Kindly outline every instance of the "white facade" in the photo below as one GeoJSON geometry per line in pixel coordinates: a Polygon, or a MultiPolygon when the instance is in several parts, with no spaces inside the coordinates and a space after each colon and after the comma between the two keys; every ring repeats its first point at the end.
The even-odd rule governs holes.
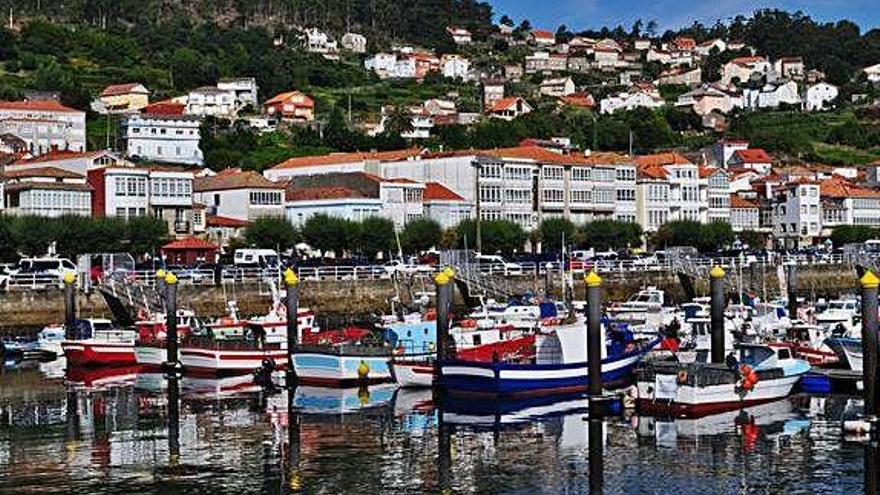
{"type": "Polygon", "coordinates": [[[378,198],[366,198],[355,197],[351,198],[340,198],[299,201],[285,201],[285,207],[286,217],[290,223],[300,228],[313,216],[321,214],[353,221],[359,222],[371,217],[381,216],[382,208],[382,201],[378,198]]]}
{"type": "Polygon", "coordinates": [[[236,106],[236,110],[248,105],[252,106],[254,109],[258,109],[258,86],[255,78],[239,78],[221,79],[217,84],[217,88],[224,91],[232,91],[234,95],[234,101],[236,106]]]}
{"type": "Polygon", "coordinates": [[[750,231],[755,231],[760,230],[760,210],[758,206],[750,204],[746,204],[745,201],[733,199],[734,205],[732,205],[730,212],[730,225],[735,232],[750,231]]]}
{"type": "Polygon", "coordinates": [[[821,229],[821,219],[819,185],[811,182],[790,183],[782,193],[777,194],[774,199],[773,214],[774,235],[780,239],[784,239],[789,246],[797,246],[804,242],[809,243],[812,237],[819,236],[821,229]]]}
{"type": "Polygon", "coordinates": [[[745,89],[743,93],[744,107],[749,108],[757,109],[764,108],[778,108],[781,104],[796,105],[800,105],[801,101],[798,91],[797,84],[793,81],[788,81],[779,83],[769,83],[760,89],[745,89]]]}
{"type": "Polygon", "coordinates": [[[341,39],[341,46],[345,49],[354,53],[366,53],[367,42],[366,38],[362,35],[350,32],[343,35],[341,39]]]}
{"type": "Polygon", "coordinates": [[[731,222],[730,186],[729,179],[729,173],[721,168],[708,173],[706,190],[708,207],[706,220],[709,222],[718,221],[731,222]]]}
{"type": "Polygon", "coordinates": [[[870,66],[863,69],[866,75],[867,81],[874,83],[880,83],[880,64],[877,64],[870,66]]]}
{"type": "Polygon", "coordinates": [[[668,178],[670,189],[669,201],[670,205],[670,220],[690,220],[704,223],[708,222],[708,208],[707,185],[706,179],[700,177],[698,166],[691,164],[664,165],[669,173],[668,178]]]}
{"type": "Polygon", "coordinates": [[[86,116],[85,112],[66,107],[55,101],[23,101],[21,102],[0,102],[0,134],[10,133],[25,141],[30,152],[35,155],[47,153],[54,149],[81,152],[86,151],[86,116]]]}
{"type": "Polygon", "coordinates": [[[615,95],[606,97],[600,101],[600,111],[604,114],[611,114],[619,110],[632,110],[639,107],[654,109],[663,107],[665,103],[663,99],[644,92],[623,92],[615,95]]]}
{"type": "Polygon", "coordinates": [[[807,88],[804,104],[807,111],[820,111],[829,108],[831,103],[837,98],[839,92],[837,86],[825,82],[821,82],[807,88]]]}
{"type": "Polygon", "coordinates": [[[185,112],[188,115],[193,115],[201,117],[209,116],[218,117],[231,118],[235,116],[238,109],[236,103],[236,92],[231,89],[227,90],[216,87],[201,87],[190,92],[188,96],[185,112]]]}
{"type": "Polygon", "coordinates": [[[546,79],[541,82],[540,89],[540,93],[543,95],[553,97],[560,97],[572,94],[576,90],[574,81],[569,76],[564,78],[558,78],[546,79]]]}
{"type": "Polygon", "coordinates": [[[465,220],[473,218],[473,207],[470,203],[456,200],[424,200],[424,216],[439,223],[441,227],[445,229],[453,227],[465,220]]]}
{"type": "Polygon", "coordinates": [[[454,79],[469,80],[470,63],[466,58],[456,55],[443,55],[441,62],[441,71],[444,77],[454,79]]]}
{"type": "Polygon", "coordinates": [[[55,183],[45,184],[34,182],[32,183],[9,184],[4,187],[5,203],[5,212],[14,215],[48,217],[52,218],[70,215],[81,216],[91,216],[91,191],[83,184],[60,185],[55,183]]]}
{"type": "Polygon", "coordinates": [[[200,120],[194,116],[144,115],[131,115],[126,121],[124,137],[126,141],[126,156],[161,162],[199,165],[203,164],[203,155],[199,147],[200,137],[200,120]]]}
{"type": "Polygon", "coordinates": [[[364,64],[366,69],[374,72],[379,78],[385,78],[394,77],[396,72],[397,60],[396,54],[392,53],[375,53],[372,57],[365,60],[364,64]]]}

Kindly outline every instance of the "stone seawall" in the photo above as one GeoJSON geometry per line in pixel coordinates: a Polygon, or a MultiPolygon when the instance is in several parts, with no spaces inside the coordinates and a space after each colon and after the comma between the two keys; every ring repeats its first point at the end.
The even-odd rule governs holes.
{"type": "MultiPolygon", "coordinates": [[[[302,305],[312,308],[320,315],[355,316],[388,311],[394,298],[407,304],[421,292],[433,290],[428,279],[417,279],[407,282],[387,280],[331,281],[303,281],[301,288],[302,305]]],[[[36,328],[62,320],[64,312],[62,291],[54,289],[39,291],[14,292],[0,294],[0,334],[8,335],[26,331],[30,333],[36,328]]],[[[265,314],[271,303],[271,296],[266,287],[255,284],[239,284],[234,286],[210,287],[181,285],[179,291],[179,304],[203,316],[219,316],[224,313],[227,300],[236,299],[242,315],[265,314]]],[[[857,279],[854,271],[843,266],[799,267],[799,293],[807,299],[835,297],[843,293],[856,293],[857,279]]],[[[677,277],[668,273],[634,272],[624,275],[610,275],[605,278],[605,300],[625,300],[630,294],[648,285],[656,286],[666,291],[672,302],[684,301],[684,292],[677,277]]],[[[743,287],[774,298],[779,292],[776,270],[744,270],[743,275],[743,287]]],[[[102,296],[96,292],[78,294],[78,313],[85,317],[111,317],[110,312],[102,296]]],[[[511,291],[518,292],[544,290],[544,277],[524,276],[505,282],[511,291]]],[[[708,284],[706,280],[697,280],[694,287],[698,295],[708,295],[708,284]]],[[[583,284],[581,280],[575,280],[576,299],[583,299],[583,284]]],[[[732,272],[729,277],[728,291],[733,292],[738,284],[732,272]]],[[[560,284],[558,276],[553,278],[553,292],[558,295],[560,284]]]]}

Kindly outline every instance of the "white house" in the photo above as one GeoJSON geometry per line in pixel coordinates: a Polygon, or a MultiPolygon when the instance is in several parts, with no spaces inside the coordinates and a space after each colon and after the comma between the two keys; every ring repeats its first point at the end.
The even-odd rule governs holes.
{"type": "Polygon", "coordinates": [[[801,99],[798,93],[797,83],[793,81],[777,81],[779,82],[768,83],[759,89],[747,89],[743,90],[743,100],[745,108],[759,109],[760,108],[778,108],[781,104],[796,105],[801,105],[801,99]]]}
{"type": "Polygon", "coordinates": [[[763,57],[757,56],[748,56],[746,57],[738,57],[730,61],[722,66],[721,77],[721,84],[728,85],[734,82],[744,83],[750,79],[753,74],[765,75],[772,69],[772,65],[763,57]]]}
{"type": "Polygon", "coordinates": [[[468,59],[456,54],[444,54],[441,58],[440,62],[441,68],[441,72],[445,78],[458,79],[465,81],[469,79],[470,65],[468,59]]]}
{"type": "Polygon", "coordinates": [[[750,231],[756,231],[760,229],[760,209],[758,205],[735,194],[731,194],[729,199],[730,207],[730,218],[729,222],[732,228],[735,232],[750,231]]]}
{"type": "Polygon", "coordinates": [[[820,111],[829,108],[834,100],[838,97],[839,91],[837,86],[825,82],[821,82],[807,87],[804,104],[806,111],[820,111]]]}
{"type": "Polygon", "coordinates": [[[285,195],[285,215],[289,222],[295,226],[300,227],[306,223],[311,217],[321,214],[353,221],[359,222],[371,217],[381,217],[382,201],[379,197],[370,197],[357,190],[342,186],[316,186],[314,187],[287,188],[285,195]]]}
{"type": "Polygon", "coordinates": [[[84,176],[73,172],[52,167],[40,167],[25,170],[5,171],[0,175],[4,186],[0,189],[3,195],[3,211],[8,214],[26,216],[59,217],[69,215],[90,216],[92,188],[87,184],[84,176]]]}
{"type": "Polygon", "coordinates": [[[284,184],[271,182],[257,172],[234,169],[229,169],[212,176],[200,177],[195,179],[193,185],[193,200],[206,205],[208,215],[215,215],[247,221],[251,221],[263,217],[280,217],[284,215],[284,184]]]}
{"type": "Polygon", "coordinates": [[[727,164],[731,169],[749,169],[754,170],[760,174],[766,174],[770,173],[772,166],[772,158],[763,148],[755,148],[753,149],[739,149],[734,152],[727,164]]]}
{"type": "Polygon", "coordinates": [[[237,78],[228,78],[220,79],[217,84],[218,89],[226,91],[232,91],[237,110],[249,105],[255,109],[258,109],[258,86],[254,77],[239,77],[237,78]]]}
{"type": "Polygon", "coordinates": [[[773,232],[775,237],[784,241],[787,247],[798,247],[803,244],[810,244],[813,237],[820,235],[821,230],[820,187],[818,183],[808,180],[800,180],[790,182],[780,187],[773,198],[773,232]]]}
{"type": "Polygon", "coordinates": [[[126,156],[158,162],[199,165],[203,164],[203,154],[199,147],[200,139],[200,120],[197,116],[185,115],[173,115],[140,114],[129,116],[124,123],[124,133],[126,156]]]}
{"type": "Polygon", "coordinates": [[[710,39],[703,42],[698,45],[695,50],[697,54],[703,57],[707,57],[713,49],[717,49],[718,53],[726,51],[727,45],[725,41],[716,37],[715,39],[710,39]]]}
{"type": "Polygon", "coordinates": [[[659,74],[657,82],[658,85],[681,85],[696,86],[700,85],[702,73],[700,67],[688,68],[675,68],[664,71],[659,74]]]}
{"type": "Polygon", "coordinates": [[[209,116],[218,117],[233,118],[237,114],[236,93],[233,89],[222,89],[218,87],[210,86],[203,86],[191,91],[188,96],[185,113],[191,115],[202,117],[209,116]]]}
{"type": "Polygon", "coordinates": [[[543,80],[540,85],[540,93],[543,95],[553,97],[560,97],[569,95],[575,93],[575,84],[571,77],[565,77],[561,78],[552,78],[543,80]]]}
{"type": "Polygon", "coordinates": [[[397,56],[393,53],[380,52],[365,60],[364,64],[366,69],[374,72],[378,77],[383,78],[394,77],[397,63],[397,56]]]}
{"type": "Polygon", "coordinates": [[[532,112],[532,107],[523,98],[514,96],[500,99],[491,106],[488,111],[490,117],[510,121],[520,116],[532,112]]]}
{"type": "Polygon", "coordinates": [[[611,114],[619,110],[631,110],[642,107],[652,109],[663,107],[665,104],[664,100],[658,96],[641,91],[632,92],[626,91],[605,98],[600,101],[600,112],[604,114],[611,114]]]}
{"type": "Polygon", "coordinates": [[[445,229],[458,225],[461,221],[469,219],[473,217],[473,203],[466,200],[465,198],[438,182],[426,182],[423,195],[424,213],[426,217],[436,221],[445,229]]]}
{"type": "Polygon", "coordinates": [[[367,42],[366,38],[360,34],[349,32],[342,36],[340,42],[342,47],[347,50],[354,53],[366,53],[367,42]]]}
{"type": "Polygon", "coordinates": [[[455,43],[461,45],[466,44],[470,44],[472,41],[472,35],[470,31],[464,28],[451,26],[447,26],[446,31],[452,38],[455,43]]]}
{"type": "Polygon", "coordinates": [[[86,151],[86,116],[85,112],[68,107],[55,100],[24,100],[22,101],[0,101],[0,134],[11,134],[25,141],[30,153],[36,155],[46,153],[54,149],[81,152],[86,151]]]}
{"type": "Polygon", "coordinates": [[[302,41],[307,51],[324,55],[327,58],[333,58],[338,51],[338,46],[336,41],[332,40],[328,34],[316,28],[308,28],[304,30],[302,41]]]}
{"type": "Polygon", "coordinates": [[[880,83],[880,64],[877,64],[864,68],[863,71],[866,75],[868,81],[874,83],[880,83]]]}
{"type": "Polygon", "coordinates": [[[704,116],[708,115],[714,112],[725,114],[743,106],[743,98],[737,91],[731,88],[725,88],[718,84],[713,83],[711,84],[704,84],[700,87],[679,95],[675,103],[675,107],[690,107],[697,115],[704,116]]]}

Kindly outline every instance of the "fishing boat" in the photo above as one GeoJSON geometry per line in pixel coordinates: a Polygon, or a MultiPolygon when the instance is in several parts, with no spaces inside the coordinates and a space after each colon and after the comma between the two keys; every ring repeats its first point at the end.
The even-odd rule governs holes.
{"type": "MultiPolygon", "coordinates": [[[[285,316],[284,325],[265,325],[263,319],[254,324],[223,321],[208,325],[203,329],[192,333],[182,341],[180,348],[180,361],[186,373],[204,375],[242,374],[251,372],[257,368],[266,365],[274,369],[284,369],[287,365],[287,337],[285,316]]],[[[307,309],[301,308],[298,313],[297,328],[301,339],[314,338],[313,330],[316,326],[314,313],[307,309]]]]}
{"type": "MultiPolygon", "coordinates": [[[[455,343],[456,359],[479,362],[491,362],[495,360],[520,360],[534,356],[535,333],[522,330],[511,324],[498,324],[490,318],[479,320],[467,319],[450,329],[450,335],[455,343]]],[[[402,387],[429,387],[433,384],[436,354],[433,350],[436,339],[428,343],[430,352],[395,354],[390,364],[395,381],[402,387]]]]}
{"type": "Polygon", "coordinates": [[[861,316],[860,311],[861,305],[855,298],[834,300],[828,302],[826,308],[815,315],[816,324],[836,333],[845,334],[852,336],[859,335],[861,328],[860,324],[861,316]]]}
{"type": "MultiPolygon", "coordinates": [[[[135,346],[135,356],[137,364],[154,369],[160,367],[167,359],[167,316],[163,313],[157,313],[148,318],[142,320],[135,323],[138,337],[135,346]]],[[[182,341],[191,331],[196,326],[195,315],[192,311],[182,309],[177,311],[177,323],[178,341],[182,341]]]]}
{"type": "Polygon", "coordinates": [[[825,344],[834,352],[838,360],[838,364],[843,368],[858,372],[863,372],[863,357],[862,340],[858,338],[847,337],[843,336],[834,336],[825,340],[825,344]]]}
{"type": "Polygon", "coordinates": [[[839,362],[838,356],[825,341],[830,337],[830,332],[827,328],[817,325],[810,325],[796,321],[786,331],[786,337],[784,343],[774,343],[774,345],[788,345],[795,356],[805,360],[815,366],[829,366],[839,362]]]}
{"type": "Polygon", "coordinates": [[[805,360],[794,358],[789,347],[758,344],[739,344],[739,359],[730,359],[728,364],[698,363],[687,364],[666,362],[655,362],[636,370],[637,407],[641,414],[689,417],[699,417],[772,401],[788,396],[799,379],[810,370],[810,364],[805,360]]]}
{"type": "MultiPolygon", "coordinates": [[[[586,325],[583,319],[578,319],[572,323],[559,325],[535,336],[534,350],[530,357],[519,359],[479,361],[463,359],[459,356],[446,362],[440,363],[440,386],[450,394],[500,397],[531,396],[587,391],[589,384],[588,374],[586,325]]],[[[627,340],[625,332],[614,332],[611,339],[606,343],[605,332],[601,332],[601,368],[603,383],[610,384],[627,378],[634,367],[659,341],[641,342],[627,340]]]]}
{"type": "Polygon", "coordinates": [[[68,364],[74,366],[123,366],[136,364],[135,349],[136,332],[133,330],[116,328],[109,319],[84,319],[78,320],[73,331],[73,338],[62,342],[61,346],[68,364]]]}
{"type": "Polygon", "coordinates": [[[66,330],[63,324],[52,324],[45,327],[37,334],[37,346],[41,349],[47,352],[51,352],[59,356],[63,356],[63,351],[61,344],[66,338],[66,330]]]}

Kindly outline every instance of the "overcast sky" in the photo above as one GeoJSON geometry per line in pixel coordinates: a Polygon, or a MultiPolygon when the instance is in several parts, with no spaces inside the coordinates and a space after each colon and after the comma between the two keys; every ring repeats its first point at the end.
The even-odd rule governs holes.
{"type": "Polygon", "coordinates": [[[487,0],[492,4],[497,17],[505,13],[517,22],[527,19],[536,27],[554,30],[559,24],[565,24],[573,31],[589,28],[612,27],[621,24],[628,29],[636,19],[655,20],[660,24],[660,31],[689,25],[695,20],[711,25],[718,19],[727,19],[740,14],[748,15],[755,10],[768,7],[785,9],[792,12],[801,10],[817,20],[830,21],[845,19],[854,21],[861,27],[863,32],[880,26],[880,0],[646,0],[542,0],[487,0]]]}

